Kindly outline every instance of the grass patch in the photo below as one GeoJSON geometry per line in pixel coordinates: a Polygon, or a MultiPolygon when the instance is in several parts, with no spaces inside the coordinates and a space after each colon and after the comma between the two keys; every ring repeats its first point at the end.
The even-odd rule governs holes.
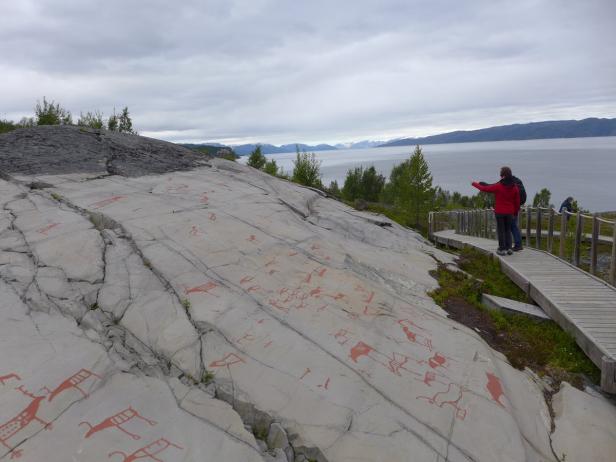
{"type": "Polygon", "coordinates": [[[213,381],[215,377],[215,375],[213,372],[206,370],[205,370],[202,375],[202,380],[200,381],[206,385],[207,385],[213,381]]]}
{"type": "Polygon", "coordinates": [[[520,370],[528,367],[540,375],[548,375],[557,387],[563,379],[578,387],[583,385],[585,377],[596,385],[600,379],[600,371],[577,345],[573,337],[562,329],[553,321],[536,320],[522,315],[511,314],[489,309],[481,304],[481,293],[487,293],[520,301],[527,301],[526,296],[501,270],[497,262],[490,257],[473,250],[464,250],[459,255],[458,265],[470,275],[450,270],[441,264],[432,274],[438,281],[440,286],[430,294],[437,304],[449,312],[451,318],[475,330],[495,349],[505,354],[512,365],[520,370]]]}

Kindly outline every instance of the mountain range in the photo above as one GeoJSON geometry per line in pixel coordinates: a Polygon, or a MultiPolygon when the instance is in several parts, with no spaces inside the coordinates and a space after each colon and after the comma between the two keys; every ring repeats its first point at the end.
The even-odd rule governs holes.
{"type": "Polygon", "coordinates": [[[235,146],[232,147],[236,154],[241,156],[250,154],[259,145],[263,154],[270,154],[296,152],[296,147],[298,147],[300,151],[317,151],[334,150],[338,149],[334,146],[326,144],[310,145],[298,143],[286,144],[280,146],[276,146],[271,144],[247,144],[235,146]]]}
{"type": "MultiPolygon", "coordinates": [[[[616,118],[587,118],[582,120],[570,120],[548,121],[506,125],[466,131],[460,130],[425,137],[407,138],[401,138],[385,142],[369,140],[332,145],[326,144],[311,145],[299,143],[287,144],[277,146],[270,144],[244,144],[231,147],[238,156],[249,155],[256,147],[260,145],[263,154],[272,154],[294,152],[298,146],[300,151],[312,152],[329,150],[360,149],[378,147],[437,144],[496,141],[566,138],[616,136],[616,118]]],[[[218,143],[204,143],[202,144],[183,144],[183,146],[203,151],[208,150],[216,151],[222,147],[229,148],[218,143]]]]}
{"type": "Polygon", "coordinates": [[[601,118],[588,118],[579,121],[575,120],[548,121],[507,125],[467,131],[455,131],[426,137],[397,139],[380,145],[381,147],[415,145],[473,142],[542,139],[587,137],[616,136],[616,118],[609,119],[601,118]]]}

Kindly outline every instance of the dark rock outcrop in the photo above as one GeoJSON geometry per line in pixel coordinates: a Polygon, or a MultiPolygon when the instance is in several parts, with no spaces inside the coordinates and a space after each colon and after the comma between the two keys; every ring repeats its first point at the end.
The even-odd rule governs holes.
{"type": "Polygon", "coordinates": [[[0,136],[0,172],[11,174],[37,175],[46,174],[84,173],[121,175],[130,177],[190,169],[203,164],[209,159],[207,155],[170,143],[140,136],[69,126],[39,126],[34,128],[20,129],[0,136]]]}

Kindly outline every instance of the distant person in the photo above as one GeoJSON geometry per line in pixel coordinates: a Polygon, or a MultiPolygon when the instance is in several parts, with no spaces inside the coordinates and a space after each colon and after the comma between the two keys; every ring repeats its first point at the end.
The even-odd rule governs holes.
{"type": "MultiPolygon", "coordinates": [[[[573,213],[573,198],[569,196],[564,200],[559,209],[559,213],[563,214],[566,210],[566,212],[573,213]]],[[[571,215],[567,214],[566,218],[568,222],[569,218],[570,220],[571,215]]]]}
{"type": "MultiPolygon", "coordinates": [[[[521,233],[519,227],[519,213],[516,213],[513,217],[511,227],[511,234],[512,232],[514,246],[512,250],[515,251],[520,251],[523,249],[522,244],[522,238],[521,233]]],[[[522,181],[516,176],[512,176],[512,179],[518,188],[520,199],[520,209],[524,205],[527,199],[525,188],[522,181]]]]}
{"type": "Polygon", "coordinates": [[[494,211],[497,224],[498,246],[497,255],[512,255],[512,237],[511,228],[513,217],[518,214],[520,205],[520,196],[518,188],[513,180],[511,169],[508,167],[502,167],[500,171],[500,181],[494,184],[481,184],[475,181],[471,185],[483,192],[493,193],[495,196],[495,202],[494,211]]]}

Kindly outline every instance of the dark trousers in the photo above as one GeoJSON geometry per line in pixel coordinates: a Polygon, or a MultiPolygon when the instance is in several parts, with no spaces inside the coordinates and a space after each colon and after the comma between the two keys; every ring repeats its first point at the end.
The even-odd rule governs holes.
{"type": "Polygon", "coordinates": [[[511,227],[513,216],[508,214],[495,214],[497,226],[497,232],[498,238],[499,250],[507,250],[511,248],[512,240],[511,227]]]}
{"type": "Polygon", "coordinates": [[[512,217],[511,232],[513,236],[513,242],[516,247],[522,247],[522,240],[521,233],[519,229],[519,215],[516,215],[512,217]]]}

